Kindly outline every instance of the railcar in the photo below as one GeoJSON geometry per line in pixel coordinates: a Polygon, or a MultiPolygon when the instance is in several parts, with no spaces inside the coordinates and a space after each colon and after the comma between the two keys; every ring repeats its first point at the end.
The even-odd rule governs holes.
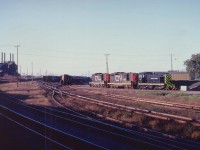
{"type": "Polygon", "coordinates": [[[80,76],[73,76],[66,74],[65,74],[61,76],[61,81],[60,79],[61,84],[65,85],[80,84],[88,84],[90,80],[90,77],[80,76]]]}
{"type": "Polygon", "coordinates": [[[59,76],[43,76],[43,81],[46,82],[60,82],[61,77],[59,76]]]}
{"type": "Polygon", "coordinates": [[[68,85],[72,83],[72,76],[68,75],[69,74],[65,74],[61,76],[61,80],[60,81],[62,85],[68,85]]]}
{"type": "Polygon", "coordinates": [[[90,81],[90,77],[82,76],[72,76],[72,83],[75,84],[88,84],[90,81]]]}

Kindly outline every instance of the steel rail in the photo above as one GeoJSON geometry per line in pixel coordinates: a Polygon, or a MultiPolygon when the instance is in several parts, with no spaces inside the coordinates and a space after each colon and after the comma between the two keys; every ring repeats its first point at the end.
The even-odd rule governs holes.
{"type": "MultiPolygon", "coordinates": [[[[117,134],[110,131],[110,127],[108,131],[106,131],[103,129],[99,129],[95,127],[96,125],[95,123],[93,126],[86,124],[88,123],[82,124],[79,123],[81,122],[77,122],[70,119],[71,120],[65,118],[59,117],[61,116],[57,116],[55,117],[57,117],[66,121],[67,119],[69,124],[69,122],[72,123],[76,123],[73,125],[80,124],[78,125],[83,125],[94,129],[98,129],[101,132],[107,132],[109,134],[115,135],[119,137],[125,138],[125,141],[128,141],[132,143],[134,142],[135,144],[142,143],[146,145],[147,143],[149,147],[154,147],[154,149],[160,149],[160,148],[164,149],[168,148],[173,149],[185,149],[174,145],[167,144],[169,143],[165,141],[165,142],[158,141],[154,139],[153,140],[151,136],[151,139],[146,138],[146,140],[144,140],[144,135],[142,138],[138,139],[138,136],[136,139],[126,136],[127,134],[127,132],[122,135],[122,132],[120,132],[117,134]],[[161,144],[162,145],[158,145],[159,144],[157,143],[161,144]],[[148,143],[147,141],[148,139],[148,143]],[[156,145],[154,144],[158,144],[156,145]]],[[[30,109],[30,106],[26,106],[25,104],[20,104],[15,101],[12,101],[12,102],[17,104],[22,105],[25,107],[29,107],[30,109]]],[[[47,115],[48,115],[54,116],[56,115],[50,114],[47,111],[46,114],[47,115]]],[[[186,147],[189,145],[184,145],[184,147],[186,147]]],[[[41,110],[36,110],[39,111],[41,112],[41,110]]],[[[194,145],[192,149],[195,147],[194,145]]],[[[31,108],[34,109],[36,108],[31,108]]],[[[139,136],[141,136],[140,134],[139,136]]],[[[79,118],[80,120],[80,117],[79,118]]]]}
{"type": "MultiPolygon", "coordinates": [[[[168,148],[183,149],[173,145],[171,145],[167,143],[162,143],[159,141],[154,140],[156,139],[148,139],[147,138],[148,142],[145,140],[142,139],[146,136],[141,137],[141,134],[139,138],[138,135],[137,136],[137,138],[132,136],[132,138],[130,135],[130,137],[126,135],[127,133],[128,132],[122,134],[122,132],[116,133],[110,131],[110,127],[107,131],[104,129],[99,128],[95,127],[97,125],[93,123],[93,126],[86,124],[88,123],[83,124],[85,123],[80,123],[80,121],[78,122],[71,119],[70,120],[65,117],[65,118],[58,116],[53,115],[55,114],[51,114],[47,112],[46,113],[46,109],[45,111],[46,115],[50,115],[56,117],[60,119],[63,119],[63,121],[68,121],[68,125],[70,123],[77,126],[78,123],[79,127],[81,125],[91,129],[99,130],[99,133],[101,133],[103,132],[110,136],[112,134],[112,138],[116,138],[114,137],[113,136],[113,135],[117,136],[117,138],[121,138],[120,142],[121,141],[123,141],[121,140],[128,142],[129,140],[129,144],[131,141],[132,145],[134,143],[136,145],[140,143],[142,143],[142,145],[144,145],[144,144],[149,146],[150,147],[154,146],[154,149],[161,149],[159,148],[165,149],[167,146],[168,148]],[[161,146],[153,144],[153,142],[155,143],[156,141],[156,143],[160,142],[161,146]]],[[[30,106],[26,106],[25,104],[20,104],[14,101],[12,102],[20,105],[24,105],[23,106],[26,107],[32,108],[30,106]]],[[[33,108],[34,110],[38,110],[36,111],[42,112],[41,110],[33,108]]],[[[80,116],[79,118],[76,120],[80,120],[80,116]]],[[[141,147],[141,145],[139,146],[141,147]]],[[[142,147],[144,148],[143,146],[142,147]]]]}
{"type": "Polygon", "coordinates": [[[155,100],[143,98],[131,97],[114,94],[111,94],[104,92],[91,91],[83,89],[78,87],[74,88],[75,87],[70,87],[68,88],[75,89],[81,89],[83,91],[87,91],[85,92],[99,94],[113,98],[121,98],[123,99],[119,101],[134,102],[134,101],[138,102],[141,102],[153,104],[157,105],[161,105],[171,107],[181,108],[190,109],[198,111],[200,111],[200,106],[193,105],[183,104],[171,102],[166,102],[155,100]],[[126,100],[123,100],[124,99],[126,100]]]}
{"type": "MultiPolygon", "coordinates": [[[[85,119],[81,121],[86,122],[84,125],[89,127],[92,128],[99,130],[102,132],[107,132],[107,133],[115,135],[126,139],[126,141],[130,140],[130,142],[134,142],[134,141],[138,142],[142,142],[144,144],[151,144],[149,145],[153,144],[153,146],[157,146],[159,145],[154,145],[159,143],[163,145],[161,147],[159,146],[161,148],[165,148],[167,147],[172,148],[179,149],[179,147],[172,145],[169,144],[165,142],[160,141],[155,138],[154,139],[150,136],[141,134],[140,132],[128,132],[125,130],[121,130],[120,128],[116,128],[112,129],[110,127],[108,128],[106,124],[106,129],[108,130],[105,130],[105,124],[102,124],[102,122],[100,122],[94,119],[84,118],[81,119],[85,119]],[[120,131],[117,131],[117,129],[120,129],[120,131]],[[136,135],[138,137],[133,137],[136,135]],[[98,124],[101,123],[100,125],[98,124]],[[148,136],[149,138],[146,137],[148,136]],[[138,139],[133,139],[136,138],[138,139]],[[145,138],[146,140],[143,139],[145,138]],[[96,127],[97,126],[99,127],[96,127]]],[[[78,115],[78,120],[80,120],[80,118],[78,115]]]]}
{"type": "MultiPolygon", "coordinates": [[[[182,118],[186,120],[197,122],[200,122],[200,120],[197,120],[192,118],[186,117],[181,117],[183,116],[179,117],[182,118]]],[[[100,92],[96,92],[84,90],[88,92],[89,94],[90,92],[93,93],[102,94],[100,92]]],[[[127,96],[116,95],[121,97],[118,98],[122,98],[127,96]]],[[[115,97],[116,99],[115,94],[110,94],[113,95],[109,97],[115,97]]],[[[142,101],[143,103],[143,100],[137,99],[139,100],[134,100],[137,101],[142,101]]],[[[171,117],[176,116],[178,115],[169,115],[171,117]]],[[[128,102],[126,100],[119,100],[121,101],[125,101],[128,102]]],[[[75,88],[74,88],[72,89],[77,89],[75,88]]],[[[134,102],[132,101],[131,101],[129,102],[134,102]]],[[[165,105],[165,103],[162,104],[165,105]]],[[[187,106],[188,108],[190,107],[188,106],[187,106]]],[[[154,112],[152,113],[157,113],[155,112],[154,112]]],[[[108,96],[110,95],[109,93],[108,96]]],[[[84,91],[83,89],[82,91],[84,91]]],[[[180,105],[182,105],[181,103],[180,105]]],[[[198,123],[197,124],[198,126],[198,123]]]]}
{"type": "MultiPolygon", "coordinates": [[[[190,147],[196,148],[200,148],[200,143],[198,143],[184,139],[177,137],[173,136],[158,132],[142,127],[131,124],[130,123],[126,123],[122,122],[123,125],[127,125],[127,126],[132,128],[133,129],[140,130],[139,134],[143,134],[145,137],[149,136],[147,137],[153,138],[159,140],[160,140],[165,143],[165,144],[170,142],[175,144],[178,145],[184,145],[184,147],[192,148],[190,147]],[[145,134],[140,132],[143,131],[151,133],[149,134],[145,134]],[[193,145],[197,145],[197,147],[195,146],[193,145]],[[168,138],[163,138],[166,137],[168,138]]],[[[109,124],[103,123],[105,122],[101,122],[99,123],[105,124],[110,127],[108,128],[110,129],[114,127],[115,128],[120,128],[120,129],[129,133],[135,133],[133,134],[137,133],[136,134],[139,132],[128,129],[119,127],[114,125],[114,126],[109,124]]],[[[119,121],[121,124],[121,121],[116,120],[112,118],[107,117],[103,117],[102,115],[97,114],[93,112],[90,112],[95,115],[96,115],[96,116],[104,119],[111,120],[118,123],[119,121]]],[[[93,119],[93,121],[95,121],[99,122],[99,120],[93,119]]]]}
{"type": "Polygon", "coordinates": [[[31,130],[37,130],[35,129],[40,130],[35,132],[41,132],[39,133],[44,134],[47,136],[50,136],[55,138],[54,141],[61,143],[57,141],[62,141],[62,146],[63,145],[69,145],[65,147],[72,147],[72,149],[76,148],[80,148],[80,147],[88,149],[106,149],[106,148],[99,146],[80,138],[73,135],[71,135],[62,131],[45,124],[31,118],[21,114],[8,108],[4,106],[0,105],[1,109],[0,110],[2,114],[5,114],[10,118],[14,120],[16,119],[18,123],[21,122],[25,127],[30,126],[27,128],[35,128],[31,130]],[[45,133],[44,132],[45,130],[45,133]],[[76,145],[77,144],[79,145],[76,145]]]}
{"type": "Polygon", "coordinates": [[[200,126],[200,121],[192,118],[180,116],[174,115],[152,111],[145,109],[141,109],[133,107],[121,105],[120,104],[116,104],[109,102],[107,102],[86,97],[75,94],[70,93],[65,91],[63,91],[63,94],[65,94],[70,97],[74,97],[80,99],[78,100],[86,101],[91,103],[95,103],[102,106],[106,106],[112,108],[117,108],[123,110],[134,111],[136,113],[142,114],[147,116],[161,119],[166,120],[173,120],[180,123],[191,123],[191,124],[196,126],[200,126]]]}
{"type": "Polygon", "coordinates": [[[91,128],[90,131],[91,129],[100,130],[97,132],[101,133],[104,132],[111,135],[111,134],[117,136],[117,138],[121,137],[121,140],[137,145],[140,144],[140,147],[144,147],[143,148],[147,146],[148,144],[149,148],[158,149],[165,149],[167,147],[173,148],[178,149],[183,149],[178,147],[177,147],[173,145],[170,145],[166,143],[162,143],[162,145],[161,146],[155,145],[152,143],[146,141],[140,140],[142,139],[137,139],[122,135],[108,131],[101,129],[96,128],[95,125],[93,126],[86,124],[81,123],[73,120],[72,119],[68,119],[48,113],[49,112],[42,112],[41,110],[33,108],[24,104],[20,104],[14,101],[12,101],[12,102],[22,106],[23,105],[24,107],[28,107],[32,109],[37,110],[39,112],[46,113],[46,115],[50,115],[58,118],[63,120],[64,121],[68,121],[68,125],[70,123],[77,126],[77,123],[80,127],[80,125],[85,126],[91,128]],[[166,147],[164,147],[165,145],[166,147]]]}
{"type": "Polygon", "coordinates": [[[64,145],[63,144],[56,141],[51,138],[47,137],[47,136],[36,131],[30,128],[15,120],[4,114],[0,113],[0,115],[4,116],[6,118],[12,122],[13,122],[18,125],[32,132],[32,133],[37,135],[45,139],[46,140],[48,140],[45,142],[49,142],[55,144],[59,146],[58,148],[62,150],[63,149],[67,150],[66,149],[72,150],[72,149],[64,145]]]}
{"type": "MultiPolygon", "coordinates": [[[[55,88],[54,87],[54,89],[55,89],[55,88]]],[[[186,141],[187,141],[187,140],[186,139],[186,141]]],[[[192,143],[193,143],[193,142],[192,141],[192,143]]],[[[195,142],[194,141],[194,143],[195,143],[195,142]]]]}

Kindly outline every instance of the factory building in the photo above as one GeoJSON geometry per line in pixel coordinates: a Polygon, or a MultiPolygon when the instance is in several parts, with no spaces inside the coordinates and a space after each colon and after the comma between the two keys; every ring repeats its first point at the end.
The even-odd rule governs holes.
{"type": "Polygon", "coordinates": [[[15,76],[17,75],[17,66],[14,61],[14,54],[10,54],[10,58],[9,61],[6,61],[6,53],[3,53],[2,51],[1,56],[0,71],[0,76],[10,75],[15,76]]]}

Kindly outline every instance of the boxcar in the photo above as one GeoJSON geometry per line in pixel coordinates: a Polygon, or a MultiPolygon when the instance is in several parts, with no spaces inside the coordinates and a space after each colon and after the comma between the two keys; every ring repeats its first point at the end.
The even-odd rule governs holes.
{"type": "Polygon", "coordinates": [[[82,76],[71,76],[72,80],[72,84],[88,84],[90,80],[90,77],[82,76]]]}
{"type": "Polygon", "coordinates": [[[88,84],[90,80],[90,77],[82,76],[73,76],[66,74],[65,74],[61,76],[61,81],[60,79],[61,84],[65,85],[80,84],[88,84]]]}
{"type": "Polygon", "coordinates": [[[43,81],[46,82],[59,82],[61,78],[60,76],[43,76],[43,81]]]}
{"type": "Polygon", "coordinates": [[[72,76],[68,75],[69,74],[65,74],[61,76],[61,78],[60,83],[64,85],[72,84],[72,76]]]}

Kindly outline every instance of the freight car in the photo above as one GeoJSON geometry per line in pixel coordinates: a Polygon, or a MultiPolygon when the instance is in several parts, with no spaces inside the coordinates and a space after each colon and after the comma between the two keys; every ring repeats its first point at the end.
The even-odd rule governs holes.
{"type": "Polygon", "coordinates": [[[72,77],[70,75],[66,74],[62,75],[61,78],[60,83],[63,85],[71,84],[72,82],[72,77]]]}
{"type": "Polygon", "coordinates": [[[91,80],[90,77],[82,76],[72,76],[72,83],[75,84],[88,84],[90,81],[91,80]]]}
{"type": "Polygon", "coordinates": [[[79,84],[88,84],[90,80],[90,77],[80,76],[73,76],[66,74],[62,75],[61,78],[60,82],[62,85],[66,85],[79,84]]]}
{"type": "Polygon", "coordinates": [[[59,76],[43,76],[43,81],[46,82],[60,82],[61,77],[59,76]]]}

